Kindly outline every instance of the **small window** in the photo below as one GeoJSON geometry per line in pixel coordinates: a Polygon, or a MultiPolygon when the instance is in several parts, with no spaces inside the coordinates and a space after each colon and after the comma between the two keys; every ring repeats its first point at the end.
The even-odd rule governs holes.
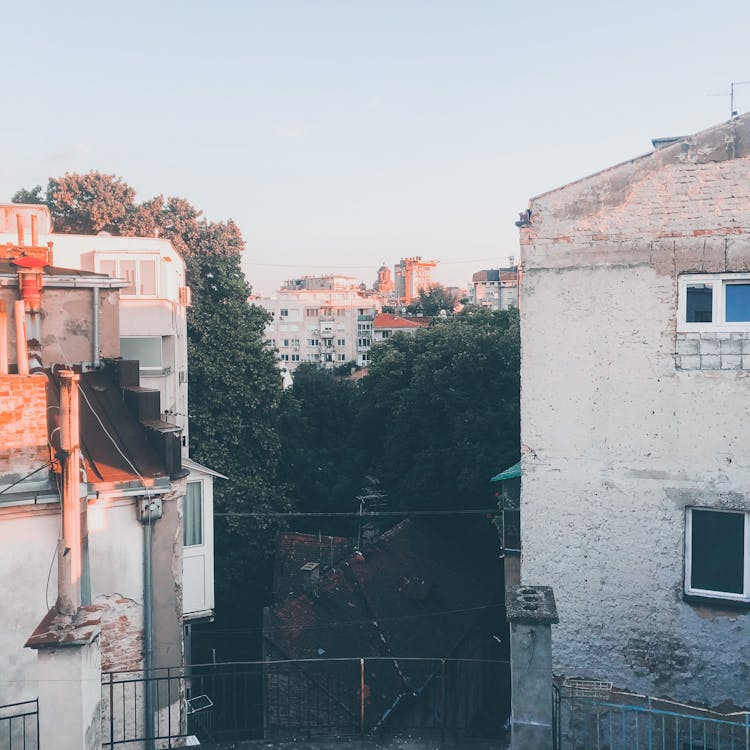
{"type": "Polygon", "coordinates": [[[679,276],[678,331],[750,331],[750,273],[729,273],[708,275],[690,274],[679,276]]]}
{"type": "Polygon", "coordinates": [[[725,300],[726,322],[750,322],[750,283],[727,283],[725,286],[725,300]]]}
{"type": "Polygon", "coordinates": [[[141,260],[139,264],[139,295],[144,296],[156,296],[157,292],[157,285],[156,272],[157,266],[155,260],[141,260]]]}
{"type": "Polygon", "coordinates": [[[121,289],[121,294],[126,295],[134,295],[137,293],[136,268],[136,260],[120,260],[119,264],[118,275],[127,280],[130,284],[126,287],[121,289]]]}
{"type": "Polygon", "coordinates": [[[150,337],[124,337],[120,339],[120,352],[123,359],[134,360],[138,360],[140,365],[140,370],[161,370],[163,366],[162,347],[162,337],[158,336],[150,337]]]}
{"type": "Polygon", "coordinates": [[[686,593],[705,597],[750,601],[749,539],[750,515],[746,512],[696,508],[688,508],[686,523],[686,593]]]}
{"type": "Polygon", "coordinates": [[[282,346],[284,347],[288,347],[289,345],[289,340],[287,339],[283,339],[282,342],[282,346]]]}
{"type": "Polygon", "coordinates": [[[291,361],[295,362],[299,362],[300,360],[300,355],[298,354],[292,354],[291,357],[291,361]]]}
{"type": "Polygon", "coordinates": [[[280,309],[279,312],[279,316],[282,317],[288,317],[289,313],[288,309],[280,309]]]}
{"type": "Polygon", "coordinates": [[[202,482],[188,482],[184,499],[184,514],[184,546],[194,546],[203,544],[202,491],[202,482]]]}
{"type": "Polygon", "coordinates": [[[686,322],[691,323],[708,323],[712,322],[712,316],[713,304],[712,299],[713,293],[713,289],[712,285],[706,284],[688,284],[686,292],[686,322]]]}

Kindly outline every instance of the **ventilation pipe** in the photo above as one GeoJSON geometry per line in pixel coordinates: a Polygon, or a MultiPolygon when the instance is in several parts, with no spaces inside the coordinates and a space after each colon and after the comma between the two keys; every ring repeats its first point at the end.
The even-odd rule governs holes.
{"type": "Polygon", "coordinates": [[[0,301],[0,375],[8,374],[8,321],[6,309],[6,304],[4,301],[0,301]]]}
{"type": "Polygon", "coordinates": [[[93,355],[92,362],[95,369],[100,367],[101,362],[100,357],[100,291],[98,287],[94,287],[93,292],[93,340],[92,344],[93,348],[93,355]]]}
{"type": "Polygon", "coordinates": [[[19,375],[29,375],[29,368],[25,314],[25,304],[23,300],[16,300],[14,303],[14,317],[16,340],[17,362],[17,370],[19,375]]]}
{"type": "Polygon", "coordinates": [[[60,444],[62,455],[62,535],[58,542],[58,596],[55,608],[61,615],[74,616],[81,605],[82,546],[81,541],[80,442],[78,385],[80,376],[70,370],[59,371],[60,382],[60,444]]]}

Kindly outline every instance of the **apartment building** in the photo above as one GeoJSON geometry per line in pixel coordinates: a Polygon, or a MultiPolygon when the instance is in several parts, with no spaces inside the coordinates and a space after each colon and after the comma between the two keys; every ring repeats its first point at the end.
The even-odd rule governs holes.
{"type": "Polygon", "coordinates": [[[287,281],[273,298],[256,298],[249,301],[262,307],[273,316],[266,329],[266,337],[277,348],[280,368],[291,373],[303,362],[314,363],[327,370],[350,361],[365,367],[369,362],[375,316],[381,309],[381,302],[371,294],[366,292],[358,280],[352,277],[337,275],[307,276],[287,281]]]}
{"type": "Polygon", "coordinates": [[[424,260],[419,256],[407,258],[402,258],[400,262],[394,266],[395,290],[395,299],[397,304],[410,305],[418,296],[420,290],[429,288],[431,283],[431,270],[438,264],[434,260],[424,260]]]}
{"type": "Polygon", "coordinates": [[[518,281],[519,277],[518,266],[512,265],[505,268],[482,270],[473,274],[469,292],[470,303],[497,310],[506,310],[510,307],[518,307],[518,281]]]}

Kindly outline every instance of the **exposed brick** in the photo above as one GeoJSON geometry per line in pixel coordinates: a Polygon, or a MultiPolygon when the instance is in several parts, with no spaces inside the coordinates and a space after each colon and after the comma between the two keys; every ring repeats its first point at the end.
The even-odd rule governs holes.
{"type": "Polygon", "coordinates": [[[700,351],[701,355],[720,355],[720,341],[713,339],[701,339],[700,344],[700,351]]]}
{"type": "Polygon", "coordinates": [[[733,340],[721,340],[720,345],[720,349],[722,356],[727,355],[740,355],[742,352],[742,341],[738,340],[733,340]]]}
{"type": "Polygon", "coordinates": [[[701,355],[701,370],[719,370],[721,366],[720,361],[720,356],[716,355],[701,355]]]}
{"type": "Polygon", "coordinates": [[[742,363],[742,356],[738,355],[722,355],[720,359],[721,359],[721,369],[726,370],[732,370],[741,369],[742,363]]]}

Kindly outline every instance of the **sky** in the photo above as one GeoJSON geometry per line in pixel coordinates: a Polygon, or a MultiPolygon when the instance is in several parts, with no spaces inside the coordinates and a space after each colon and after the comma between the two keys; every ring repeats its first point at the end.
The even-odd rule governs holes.
{"type": "MultiPolygon", "coordinates": [[[[477,0],[259,0],[78,2],[4,0],[3,9],[4,108],[1,119],[0,200],[66,172],[96,170],[121,176],[143,200],[157,194],[185,196],[211,220],[237,220],[247,243],[243,266],[255,293],[271,294],[285,278],[338,271],[373,283],[378,266],[416,255],[440,261],[432,277],[441,283],[465,287],[474,271],[504,265],[519,252],[515,221],[530,197],[650,150],[650,138],[693,133],[729,118],[729,82],[750,80],[749,2],[538,0],[534,3],[477,0]]],[[[750,84],[736,87],[735,110],[750,111],[750,84]]]]}

